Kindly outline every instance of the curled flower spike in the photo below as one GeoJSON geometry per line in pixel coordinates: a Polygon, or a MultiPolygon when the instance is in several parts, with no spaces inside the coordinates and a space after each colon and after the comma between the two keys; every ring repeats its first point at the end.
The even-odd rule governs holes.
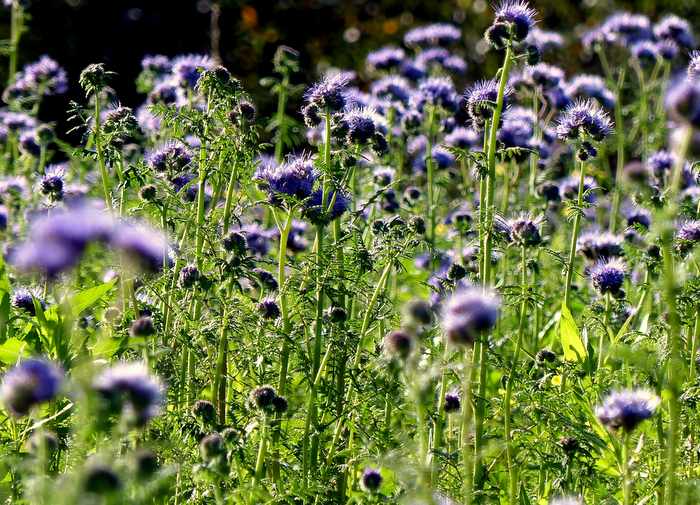
{"type": "Polygon", "coordinates": [[[578,100],[566,108],[560,118],[556,128],[557,135],[563,140],[573,140],[588,137],[597,141],[601,141],[611,133],[613,125],[608,115],[597,102],[590,100],[578,100]]]}
{"type": "Polygon", "coordinates": [[[383,479],[378,469],[368,467],[363,471],[361,479],[361,485],[364,490],[371,493],[377,491],[381,485],[383,479]]]}
{"type": "Polygon", "coordinates": [[[616,430],[621,428],[627,432],[633,431],[641,422],[651,417],[654,413],[660,402],[660,398],[650,390],[644,389],[628,389],[610,393],[595,410],[595,414],[599,421],[605,426],[611,429],[616,430]]]}
{"type": "Polygon", "coordinates": [[[124,362],[112,366],[99,374],[93,382],[93,388],[103,398],[110,412],[125,415],[128,421],[136,426],[142,427],[159,414],[164,401],[164,387],[159,379],[149,374],[148,370],[144,364],[138,362],[128,363],[124,362]]]}
{"type": "Polygon", "coordinates": [[[262,163],[256,172],[254,178],[268,194],[270,201],[279,203],[282,196],[291,197],[301,200],[310,196],[318,175],[312,160],[309,156],[303,156],[292,157],[280,165],[273,163],[262,163]]]}
{"type": "Polygon", "coordinates": [[[690,23],[686,20],[675,15],[668,15],[661,19],[653,28],[654,36],[661,41],[670,41],[682,48],[687,49],[692,49],[695,45],[695,38],[690,23]]]}
{"type": "Polygon", "coordinates": [[[623,237],[607,232],[601,232],[597,230],[592,230],[582,234],[577,241],[577,251],[583,254],[589,260],[594,261],[621,257],[625,254],[622,245],[624,241],[623,237]]]}
{"type": "Polygon", "coordinates": [[[500,301],[498,297],[490,292],[484,292],[481,288],[471,287],[456,292],[447,300],[442,317],[442,326],[449,342],[459,345],[472,345],[476,339],[493,328],[498,318],[500,307],[500,301]]]}
{"type": "Polygon", "coordinates": [[[214,61],[208,56],[204,55],[189,54],[180,56],[176,58],[172,61],[172,74],[180,86],[194,89],[201,73],[206,70],[212,70],[215,65],[214,61]]]}
{"type": "Polygon", "coordinates": [[[171,140],[149,153],[146,158],[148,166],[158,173],[162,173],[167,171],[180,172],[186,168],[192,162],[192,155],[190,149],[184,144],[178,141],[171,140]]]}
{"type": "Polygon", "coordinates": [[[537,47],[540,52],[545,52],[550,50],[561,49],[564,45],[564,37],[558,33],[555,32],[542,30],[534,26],[530,31],[525,41],[529,44],[537,47]]]}
{"type": "Polygon", "coordinates": [[[21,417],[27,415],[34,406],[52,400],[57,394],[63,381],[63,372],[59,367],[44,359],[32,358],[21,362],[6,373],[0,386],[0,399],[8,411],[15,417],[21,417]]]}
{"type": "Polygon", "coordinates": [[[503,23],[509,26],[514,40],[521,41],[525,39],[535,24],[536,11],[530,7],[526,1],[522,0],[505,0],[498,5],[495,14],[495,23],[503,23]]]}
{"type": "MultiPolygon", "coordinates": [[[[478,82],[465,91],[466,105],[467,111],[475,125],[480,126],[482,125],[493,116],[493,112],[498,95],[498,82],[495,80],[486,80],[478,82]]],[[[507,107],[509,94],[513,93],[511,87],[506,87],[504,95],[504,108],[507,107]]]]}
{"type": "Polygon", "coordinates": [[[412,86],[406,78],[399,76],[392,75],[380,79],[372,83],[371,88],[372,95],[378,98],[386,100],[392,103],[397,103],[407,105],[413,92],[412,86]]]}
{"type": "Polygon", "coordinates": [[[419,27],[409,30],[404,37],[404,43],[408,46],[418,47],[445,46],[451,45],[457,42],[461,39],[461,33],[459,29],[453,25],[445,23],[438,23],[419,27]]]}
{"type": "Polygon", "coordinates": [[[604,107],[610,109],[615,106],[616,99],[614,94],[607,87],[604,80],[599,76],[586,74],[576,76],[568,82],[565,88],[567,94],[573,99],[592,98],[598,101],[604,107]]]}
{"type": "Polygon", "coordinates": [[[403,49],[392,46],[387,46],[375,51],[368,53],[366,59],[366,64],[369,71],[386,71],[399,68],[405,60],[406,56],[403,49]]]}
{"type": "Polygon", "coordinates": [[[700,77],[700,51],[694,51],[690,53],[689,62],[687,70],[687,74],[688,78],[692,80],[696,79],[700,77]]]}
{"type": "Polygon", "coordinates": [[[545,90],[548,90],[557,86],[564,80],[564,73],[562,69],[558,67],[544,63],[539,63],[535,65],[526,67],[523,78],[532,85],[537,86],[545,90]]]}
{"type": "Polygon", "coordinates": [[[676,248],[681,254],[686,254],[694,248],[700,240],[700,220],[688,220],[680,224],[675,236],[676,248]]]}
{"type": "Polygon", "coordinates": [[[627,268],[624,262],[617,258],[607,260],[602,260],[595,264],[590,270],[589,274],[595,288],[602,294],[609,293],[615,295],[619,293],[625,279],[627,268]]]}
{"type": "Polygon", "coordinates": [[[306,103],[317,108],[318,113],[322,114],[324,111],[335,112],[341,111],[345,106],[346,101],[344,93],[351,80],[347,74],[343,73],[338,73],[331,75],[325,76],[322,80],[316,83],[307,90],[304,96],[306,103]]]}
{"type": "MultiPolygon", "coordinates": [[[[666,95],[666,105],[671,119],[681,124],[689,124],[694,127],[700,127],[700,81],[696,78],[682,80],[670,87],[666,95]]],[[[690,65],[687,70],[690,76],[692,72],[690,65]]]]}
{"type": "Polygon", "coordinates": [[[421,82],[415,95],[417,107],[422,110],[425,105],[439,106],[449,111],[455,111],[457,104],[457,97],[452,80],[447,77],[433,77],[421,82]]]}
{"type": "Polygon", "coordinates": [[[541,244],[542,240],[540,229],[543,221],[543,217],[533,217],[529,214],[523,214],[508,221],[508,227],[510,231],[510,239],[515,245],[527,247],[535,247],[541,244]]]}

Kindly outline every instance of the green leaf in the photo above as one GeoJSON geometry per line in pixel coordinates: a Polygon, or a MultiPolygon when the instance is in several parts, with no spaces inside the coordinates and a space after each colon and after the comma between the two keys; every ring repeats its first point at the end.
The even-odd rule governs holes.
{"type": "Polygon", "coordinates": [[[584,346],[577,326],[569,309],[565,303],[562,304],[559,326],[560,330],[560,338],[565,360],[570,361],[576,361],[583,362],[586,358],[587,352],[584,346]]]}
{"type": "Polygon", "coordinates": [[[116,284],[116,279],[109,282],[104,283],[94,287],[84,290],[73,297],[70,304],[73,315],[77,317],[79,315],[84,311],[92,307],[104,297],[116,284]]]}
{"type": "Polygon", "coordinates": [[[0,361],[5,364],[10,365],[16,363],[19,357],[26,354],[24,351],[27,345],[27,343],[15,338],[10,338],[0,345],[0,361]]]}

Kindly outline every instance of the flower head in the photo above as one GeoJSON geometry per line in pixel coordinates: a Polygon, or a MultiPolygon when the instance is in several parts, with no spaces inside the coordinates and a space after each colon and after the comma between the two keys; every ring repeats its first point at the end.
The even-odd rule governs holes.
{"type": "Polygon", "coordinates": [[[265,190],[272,202],[279,202],[281,196],[292,197],[300,200],[310,196],[318,176],[312,159],[307,156],[296,156],[288,159],[280,165],[264,161],[256,171],[255,178],[265,190]]]}
{"type": "Polygon", "coordinates": [[[688,220],[681,223],[675,235],[676,245],[677,250],[683,254],[685,254],[694,248],[700,240],[700,220],[688,220]]]}
{"type": "Polygon", "coordinates": [[[519,41],[524,40],[536,23],[536,11],[530,7],[528,3],[524,0],[503,0],[497,8],[495,14],[495,23],[503,23],[509,26],[514,40],[519,41]]]}
{"type": "Polygon", "coordinates": [[[601,294],[610,293],[614,295],[619,293],[625,279],[627,268],[623,261],[617,258],[607,260],[602,260],[595,264],[590,270],[589,274],[594,286],[601,294]]]}
{"type": "Polygon", "coordinates": [[[692,49],[695,45],[695,38],[690,23],[686,20],[675,15],[668,15],[663,18],[654,26],[653,31],[656,38],[665,41],[671,41],[681,48],[688,49],[692,49]]]}
{"type": "Polygon", "coordinates": [[[0,386],[0,398],[6,409],[14,416],[19,417],[27,415],[34,406],[53,399],[57,394],[63,381],[63,372],[57,365],[43,359],[33,358],[24,360],[6,373],[0,386]]]}
{"type": "Polygon", "coordinates": [[[660,398],[650,390],[642,389],[628,389],[610,393],[595,410],[596,416],[601,423],[607,427],[616,430],[620,428],[627,432],[632,431],[640,423],[653,415],[660,402],[660,398]]]}
{"type": "Polygon", "coordinates": [[[196,85],[200,75],[203,71],[213,69],[215,65],[214,61],[209,57],[205,55],[190,54],[175,57],[172,62],[172,74],[178,84],[183,87],[193,89],[196,85]]]}
{"type": "Polygon", "coordinates": [[[304,98],[307,104],[316,107],[321,114],[323,111],[336,112],[341,111],[345,106],[345,91],[350,82],[350,77],[344,73],[335,73],[337,74],[328,75],[308,89],[305,94],[304,98]]]}
{"type": "Polygon", "coordinates": [[[181,142],[171,140],[149,153],[146,158],[148,166],[156,172],[161,173],[168,171],[178,173],[185,169],[192,161],[192,155],[190,150],[186,145],[181,142]]]}
{"type": "Polygon", "coordinates": [[[578,100],[568,106],[562,114],[556,127],[557,135],[563,140],[567,140],[578,139],[582,136],[589,137],[594,140],[601,141],[612,132],[612,122],[607,114],[596,101],[589,100],[578,100]]]}
{"type": "Polygon", "coordinates": [[[387,100],[392,103],[397,103],[405,105],[409,102],[413,90],[411,85],[407,79],[401,76],[391,75],[382,78],[372,83],[371,88],[372,95],[383,100],[387,100]]]}
{"type": "Polygon", "coordinates": [[[609,109],[615,106],[616,99],[614,94],[607,87],[604,80],[600,76],[588,74],[582,74],[576,76],[568,82],[565,88],[567,93],[572,99],[591,98],[595,99],[604,107],[609,109]]]}
{"type": "Polygon", "coordinates": [[[164,387],[159,379],[149,374],[147,367],[143,363],[135,362],[121,362],[103,371],[94,379],[93,388],[105,400],[110,411],[124,415],[130,422],[137,426],[144,426],[151,419],[159,414],[164,400],[164,387]]]}
{"type": "Polygon", "coordinates": [[[457,103],[457,95],[452,80],[446,77],[431,77],[421,82],[415,96],[416,104],[421,111],[425,105],[439,106],[448,111],[455,111],[457,103]]]}
{"type": "MultiPolygon", "coordinates": [[[[468,113],[475,125],[482,126],[486,120],[491,119],[498,97],[498,89],[499,83],[495,80],[486,80],[478,82],[465,91],[466,105],[468,113]]],[[[507,86],[504,95],[504,106],[507,105],[506,99],[512,93],[512,89],[507,86]]]]}
{"type": "Polygon", "coordinates": [[[367,68],[371,71],[385,71],[399,68],[404,61],[406,57],[404,50],[393,46],[387,46],[367,54],[366,61],[367,68]]]}
{"type": "Polygon", "coordinates": [[[476,339],[494,327],[498,317],[500,306],[500,301],[497,296],[489,292],[485,292],[479,288],[467,288],[456,292],[449,298],[444,308],[442,325],[448,340],[453,344],[464,345],[472,345],[476,339]]]}
{"type": "Polygon", "coordinates": [[[404,36],[404,42],[407,46],[420,47],[443,46],[451,45],[459,41],[461,37],[461,33],[459,29],[453,25],[445,23],[438,23],[419,27],[409,30],[404,36]]]}
{"type": "MultiPolygon", "coordinates": [[[[669,88],[666,95],[666,104],[670,118],[677,122],[682,124],[687,123],[695,127],[700,127],[700,81],[693,79],[682,79],[669,88]]],[[[693,62],[691,59],[691,64],[688,68],[689,75],[693,74],[695,70],[691,70],[693,62]]]]}
{"type": "Polygon", "coordinates": [[[368,492],[373,492],[379,489],[383,480],[379,470],[374,468],[368,467],[363,471],[361,478],[361,484],[362,488],[368,492]]]}

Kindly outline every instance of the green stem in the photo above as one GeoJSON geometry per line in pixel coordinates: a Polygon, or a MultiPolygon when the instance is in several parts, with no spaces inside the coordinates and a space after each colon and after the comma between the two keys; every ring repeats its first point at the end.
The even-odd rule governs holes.
{"type": "Polygon", "coordinates": [[[510,70],[512,62],[512,50],[511,43],[508,42],[504,58],[504,63],[500,70],[500,77],[496,105],[493,114],[489,136],[489,142],[487,154],[487,192],[485,205],[486,215],[485,223],[486,229],[485,236],[484,259],[484,275],[483,280],[486,286],[491,282],[491,260],[490,262],[493,238],[493,228],[495,208],[494,206],[496,177],[496,155],[497,137],[500,120],[504,105],[504,99],[510,70]]]}
{"type": "Polygon", "coordinates": [[[566,276],[564,292],[564,302],[569,309],[570,293],[570,288],[573,276],[575,260],[577,242],[580,229],[581,214],[583,211],[583,205],[585,174],[585,166],[583,162],[579,162],[579,183],[577,201],[577,207],[575,215],[570,243],[569,252],[566,270],[566,276]]]}
{"type": "Polygon", "coordinates": [[[101,177],[104,196],[107,209],[111,211],[113,210],[110,185],[109,176],[106,166],[104,156],[101,139],[101,121],[100,117],[101,111],[101,99],[98,91],[94,96],[95,106],[94,119],[95,123],[94,138],[95,145],[101,177]]]}
{"type": "Polygon", "coordinates": [[[463,505],[471,505],[472,501],[474,478],[473,468],[474,464],[474,454],[470,443],[472,423],[472,394],[471,390],[472,376],[472,363],[473,357],[470,357],[468,348],[465,348],[464,353],[462,404],[461,448],[462,454],[462,464],[464,469],[463,480],[463,505]]]}
{"type": "Polygon", "coordinates": [[[508,476],[509,484],[508,489],[509,505],[515,505],[517,500],[517,470],[514,459],[511,426],[511,414],[512,410],[511,401],[517,366],[525,329],[525,322],[527,318],[526,251],[525,246],[521,246],[521,259],[520,263],[521,271],[521,299],[517,339],[512,361],[508,374],[504,403],[504,431],[506,443],[506,455],[508,470],[508,476]]]}
{"type": "Polygon", "coordinates": [[[626,430],[622,437],[622,449],[621,454],[622,462],[623,494],[623,505],[632,505],[632,482],[630,472],[629,459],[630,439],[630,435],[626,430]]]}

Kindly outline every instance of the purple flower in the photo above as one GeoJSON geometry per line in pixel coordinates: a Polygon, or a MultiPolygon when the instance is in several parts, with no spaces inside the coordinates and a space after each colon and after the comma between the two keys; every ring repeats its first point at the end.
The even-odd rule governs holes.
{"type": "Polygon", "coordinates": [[[171,172],[180,172],[186,168],[192,161],[192,154],[188,147],[180,141],[170,140],[161,146],[150,152],[146,157],[147,165],[156,172],[160,173],[168,171],[171,172]]]}
{"type": "Polygon", "coordinates": [[[201,72],[205,70],[209,70],[213,69],[215,65],[213,60],[209,56],[203,55],[190,54],[179,56],[173,59],[172,64],[172,74],[181,87],[195,88],[201,72]]]}
{"type": "Polygon", "coordinates": [[[628,226],[640,226],[645,229],[649,229],[651,225],[651,213],[646,209],[639,207],[635,206],[625,210],[625,215],[628,226]]]}
{"type": "Polygon", "coordinates": [[[599,421],[605,426],[614,430],[621,428],[627,432],[632,431],[638,424],[652,416],[660,403],[660,399],[654,392],[644,389],[612,391],[595,410],[595,414],[599,421]]]}
{"type": "Polygon", "coordinates": [[[438,23],[419,27],[409,30],[404,36],[404,42],[407,46],[418,47],[444,46],[448,46],[458,42],[461,37],[461,33],[459,29],[453,25],[444,23],[438,23]]]}
{"type": "Polygon", "coordinates": [[[625,264],[618,258],[602,260],[597,263],[590,269],[589,274],[594,286],[601,294],[610,293],[614,295],[619,293],[625,278],[627,269],[625,264]]]}
{"type": "Polygon", "coordinates": [[[38,157],[41,152],[41,147],[37,137],[36,130],[31,130],[22,132],[19,139],[19,147],[22,152],[31,156],[38,157]]]}
{"type": "Polygon", "coordinates": [[[604,107],[610,109],[614,107],[616,100],[615,96],[607,87],[604,80],[599,76],[587,74],[582,74],[574,77],[565,87],[567,94],[573,99],[588,98],[592,98],[598,101],[604,107]]]}
{"type": "Polygon", "coordinates": [[[148,369],[141,363],[128,363],[124,362],[112,366],[99,374],[93,382],[93,388],[105,400],[111,412],[120,413],[131,423],[136,426],[142,427],[159,414],[164,401],[164,387],[159,379],[149,374],[148,369]]]}
{"type": "Polygon", "coordinates": [[[21,72],[17,74],[15,82],[6,90],[7,95],[12,98],[19,99],[57,95],[66,93],[68,86],[67,74],[63,68],[59,66],[57,62],[44,54],[40,59],[33,63],[26,65],[21,72]]]}
{"type": "Polygon", "coordinates": [[[578,100],[566,108],[562,114],[556,128],[557,134],[561,140],[566,140],[579,139],[582,137],[589,137],[594,140],[601,141],[612,132],[612,122],[607,114],[596,101],[589,100],[578,100]]]}
{"type": "Polygon", "coordinates": [[[322,201],[323,197],[322,192],[319,188],[311,196],[305,204],[304,215],[315,224],[326,224],[340,217],[349,210],[351,202],[350,197],[341,191],[331,191],[326,194],[325,203],[325,208],[322,207],[322,201]]]}
{"type": "Polygon", "coordinates": [[[558,33],[549,31],[545,31],[535,27],[530,30],[530,31],[526,39],[526,42],[538,48],[542,52],[550,50],[561,49],[564,44],[564,38],[558,33]]]}
{"type": "Polygon", "coordinates": [[[595,230],[581,234],[577,242],[577,251],[584,255],[587,259],[592,261],[618,258],[624,256],[624,251],[622,245],[624,241],[622,237],[608,232],[602,232],[595,230]]]}
{"type": "Polygon", "coordinates": [[[384,77],[372,83],[371,88],[372,95],[378,98],[387,100],[393,103],[397,103],[407,105],[413,91],[411,86],[408,80],[400,76],[393,75],[384,77]]]}
{"type": "Polygon", "coordinates": [[[464,345],[472,345],[476,339],[493,328],[498,318],[500,307],[500,301],[497,296],[490,292],[484,291],[480,288],[473,287],[457,291],[448,299],[443,312],[442,325],[448,340],[453,344],[464,345]]]}
{"type": "Polygon", "coordinates": [[[430,48],[425,50],[418,54],[415,60],[415,65],[420,68],[425,69],[437,68],[452,72],[461,75],[466,72],[467,66],[463,59],[458,56],[452,55],[447,49],[439,48],[430,48]]]}
{"type": "Polygon", "coordinates": [[[404,61],[406,57],[404,50],[393,46],[388,46],[369,53],[366,58],[366,65],[370,71],[386,71],[399,68],[404,61]]]}
{"type": "MultiPolygon", "coordinates": [[[[478,82],[466,90],[465,94],[467,111],[475,124],[481,126],[487,120],[491,119],[497,100],[499,83],[495,80],[485,80],[478,82]]],[[[507,98],[512,92],[511,87],[506,87],[504,95],[504,108],[507,103],[507,98]]]]}
{"type": "Polygon", "coordinates": [[[44,175],[41,180],[40,185],[41,192],[49,197],[52,201],[59,201],[63,199],[64,185],[64,179],[66,170],[66,166],[62,164],[57,165],[50,165],[46,167],[44,175]]]}
{"type": "Polygon", "coordinates": [[[163,233],[146,225],[128,222],[119,224],[114,230],[110,239],[110,244],[117,249],[124,252],[133,263],[144,270],[152,272],[159,272],[165,264],[170,264],[170,247],[167,238],[163,233]]]}
{"type": "Polygon", "coordinates": [[[681,223],[679,226],[675,236],[676,242],[676,248],[683,254],[688,253],[700,240],[700,220],[688,220],[681,223]]]}
{"type": "Polygon", "coordinates": [[[522,0],[504,0],[497,8],[495,14],[495,23],[504,23],[510,26],[513,39],[519,41],[524,40],[536,23],[535,17],[537,12],[530,7],[526,1],[522,0]]]}
{"type": "Polygon", "coordinates": [[[545,63],[539,63],[535,65],[526,67],[524,73],[524,79],[532,85],[537,86],[545,90],[551,89],[559,85],[564,79],[564,73],[561,68],[545,63]]]}
{"type": "Polygon", "coordinates": [[[476,148],[481,149],[483,142],[480,134],[477,130],[469,128],[457,127],[445,137],[445,144],[455,147],[466,149],[476,148]]]}
{"type": "Polygon", "coordinates": [[[631,46],[630,50],[633,56],[643,65],[649,66],[655,64],[660,57],[657,44],[651,41],[641,41],[631,46]]]}
{"type": "Polygon", "coordinates": [[[148,71],[158,76],[162,76],[171,72],[172,68],[172,63],[169,58],[163,55],[147,55],[142,58],[141,66],[144,71],[148,71]]]}
{"type": "Polygon", "coordinates": [[[281,195],[298,199],[304,199],[311,195],[315,183],[318,178],[318,174],[314,166],[313,160],[307,156],[298,156],[290,158],[282,164],[267,163],[261,164],[254,176],[268,194],[271,202],[279,202],[281,195]]]}
{"type": "Polygon", "coordinates": [[[378,115],[373,109],[359,108],[346,111],[339,120],[333,133],[337,136],[343,138],[348,145],[359,144],[366,144],[372,141],[377,131],[377,127],[378,115]]]}
{"type": "Polygon", "coordinates": [[[584,47],[591,49],[596,45],[612,45],[614,44],[628,47],[636,43],[653,38],[653,34],[650,21],[646,16],[639,14],[633,14],[626,12],[618,12],[608,17],[603,24],[583,36],[582,40],[584,47]]]}
{"type": "MultiPolygon", "coordinates": [[[[700,127],[700,82],[694,79],[683,79],[671,86],[667,92],[666,97],[666,106],[671,119],[681,124],[688,123],[695,127],[700,127]]],[[[689,76],[691,73],[691,65],[688,69],[689,76]]]]}
{"type": "Polygon", "coordinates": [[[448,111],[455,111],[457,103],[457,97],[453,82],[447,77],[431,77],[421,82],[415,96],[417,108],[422,111],[425,105],[439,106],[448,111]]]}
{"type": "Polygon", "coordinates": [[[264,256],[269,252],[270,246],[270,241],[272,237],[272,233],[256,223],[244,225],[240,230],[244,237],[245,237],[248,250],[252,253],[259,256],[264,256]]]}
{"type": "Polygon", "coordinates": [[[510,231],[510,238],[513,243],[519,246],[532,247],[539,245],[542,241],[542,237],[540,232],[540,228],[542,224],[542,218],[538,217],[533,217],[528,214],[523,214],[508,221],[507,224],[510,231]]]}
{"type": "Polygon", "coordinates": [[[316,83],[307,90],[304,96],[305,102],[309,105],[315,106],[321,114],[326,111],[333,112],[339,112],[344,108],[346,102],[344,93],[350,82],[350,77],[344,73],[338,73],[331,75],[327,75],[320,81],[316,83]]]}
{"type": "Polygon", "coordinates": [[[445,395],[444,405],[444,409],[446,413],[451,413],[458,412],[461,407],[461,400],[458,392],[454,391],[448,391],[445,395]]]}
{"type": "Polygon", "coordinates": [[[12,307],[23,310],[33,316],[35,315],[35,310],[34,299],[36,298],[42,307],[45,307],[45,302],[37,297],[30,291],[24,288],[21,288],[14,291],[11,300],[12,307]]]}
{"type": "Polygon", "coordinates": [[[63,382],[63,371],[56,365],[43,359],[33,358],[24,360],[6,373],[0,386],[0,398],[6,409],[15,417],[21,417],[27,415],[34,406],[52,400],[57,394],[63,382]]]}
{"type": "Polygon", "coordinates": [[[656,43],[656,49],[660,56],[666,61],[670,61],[676,58],[679,54],[680,50],[677,44],[671,40],[661,40],[656,43]]]}
{"type": "Polygon", "coordinates": [[[700,51],[692,51],[689,56],[689,61],[687,71],[688,78],[692,80],[697,79],[700,75],[700,51]]]}
{"type": "Polygon", "coordinates": [[[653,31],[656,38],[665,41],[670,41],[682,48],[687,49],[692,49],[695,45],[695,38],[690,23],[686,20],[675,15],[668,15],[663,18],[654,26],[653,31]]]}
{"type": "Polygon", "coordinates": [[[379,470],[369,467],[363,471],[361,478],[361,484],[362,488],[368,492],[373,492],[379,489],[383,480],[379,470]]]}

